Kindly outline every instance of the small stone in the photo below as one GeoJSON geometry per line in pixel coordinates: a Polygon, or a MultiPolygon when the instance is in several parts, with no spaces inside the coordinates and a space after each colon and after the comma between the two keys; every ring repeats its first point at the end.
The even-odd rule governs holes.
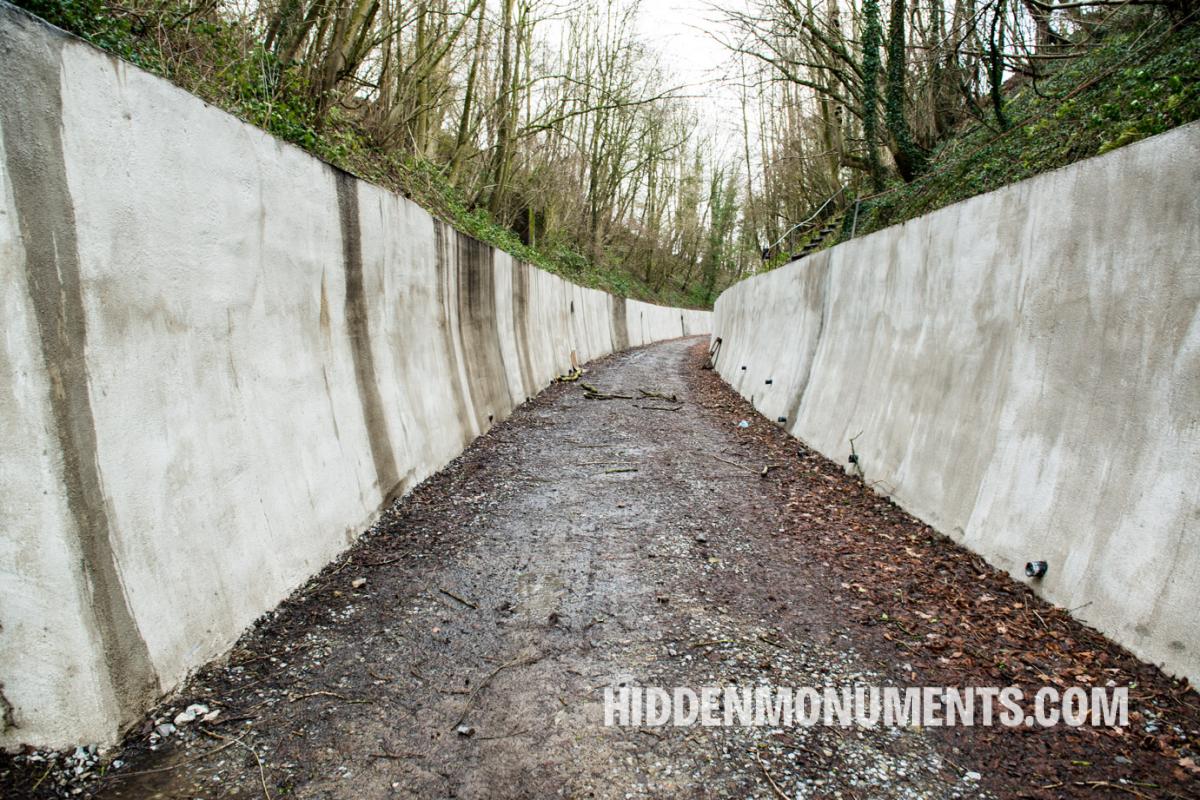
{"type": "Polygon", "coordinates": [[[474,728],[465,724],[460,724],[456,729],[456,731],[460,736],[467,737],[473,736],[475,732],[474,728]]]}
{"type": "Polygon", "coordinates": [[[155,732],[161,737],[166,737],[171,735],[176,732],[176,726],[170,723],[164,723],[159,725],[155,728],[155,732]]]}
{"type": "Polygon", "coordinates": [[[214,722],[219,716],[221,712],[220,709],[215,709],[203,715],[203,722],[214,722]]]}
{"type": "Polygon", "coordinates": [[[366,578],[361,577],[352,581],[351,585],[353,589],[358,589],[364,586],[367,582],[366,578]]]}
{"type": "Polygon", "coordinates": [[[964,774],[963,779],[967,781],[979,781],[982,777],[981,773],[973,771],[969,771],[964,774]]]}
{"type": "Polygon", "coordinates": [[[194,721],[197,716],[189,709],[176,715],[174,718],[174,725],[180,727],[194,721]]]}

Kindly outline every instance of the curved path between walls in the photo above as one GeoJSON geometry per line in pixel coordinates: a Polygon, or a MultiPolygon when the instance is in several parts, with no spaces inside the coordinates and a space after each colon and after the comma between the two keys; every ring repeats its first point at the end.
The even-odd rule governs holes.
{"type": "MultiPolygon", "coordinates": [[[[111,800],[163,797],[441,798],[818,797],[905,798],[1015,797],[1120,797],[1153,784],[1157,797],[1187,796],[1192,785],[1177,763],[1200,719],[1198,699],[910,516],[749,410],[704,364],[707,341],[692,339],[651,345],[594,362],[582,381],[614,399],[591,399],[582,383],[559,383],[523,406],[387,512],[353,547],[240,638],[228,660],[207,666],[132,732],[104,779],[83,782],[96,798],[111,800]],[[1124,735],[1087,728],[962,727],[840,728],[779,724],[754,727],[604,726],[603,693],[622,686],[701,687],[1024,686],[1028,692],[1050,679],[1079,683],[1089,674],[1136,687],[1124,735]],[[153,732],[195,702],[220,715],[153,732]]],[[[45,761],[22,765],[29,784],[46,775],[45,761]]]]}

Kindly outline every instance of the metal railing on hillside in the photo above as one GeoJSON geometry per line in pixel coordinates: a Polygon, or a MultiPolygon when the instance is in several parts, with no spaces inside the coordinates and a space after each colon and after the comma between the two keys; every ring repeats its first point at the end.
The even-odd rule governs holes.
{"type": "Polygon", "coordinates": [[[775,241],[763,249],[763,260],[767,261],[781,244],[797,231],[807,227],[816,225],[818,220],[830,205],[844,192],[846,187],[842,186],[825,200],[810,216],[790,228],[775,241]]]}

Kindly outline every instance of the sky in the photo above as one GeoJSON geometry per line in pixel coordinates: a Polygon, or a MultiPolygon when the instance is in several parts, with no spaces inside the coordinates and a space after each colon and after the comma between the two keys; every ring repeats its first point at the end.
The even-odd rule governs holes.
{"type": "Polygon", "coordinates": [[[729,28],[720,22],[721,14],[709,0],[642,0],[638,22],[640,35],[663,56],[663,64],[672,71],[678,83],[691,85],[683,92],[694,96],[689,100],[697,110],[701,127],[713,137],[716,145],[724,150],[740,147],[741,115],[737,89],[731,85],[722,85],[722,80],[733,65],[729,53],[711,34],[728,35],[729,28]]]}

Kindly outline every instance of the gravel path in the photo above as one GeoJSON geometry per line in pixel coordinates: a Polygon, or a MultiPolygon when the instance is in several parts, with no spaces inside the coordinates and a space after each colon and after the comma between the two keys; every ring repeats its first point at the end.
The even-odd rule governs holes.
{"type": "MultiPolygon", "coordinates": [[[[921,798],[1007,796],[1023,786],[1032,797],[1102,792],[1046,771],[1044,760],[997,770],[1014,745],[912,729],[604,727],[603,689],[630,684],[658,686],[884,684],[931,677],[908,652],[872,628],[850,623],[854,607],[833,599],[841,580],[816,546],[801,546],[793,532],[838,524],[836,519],[815,519],[795,497],[797,472],[818,461],[806,501],[830,507],[829,490],[864,498],[870,510],[852,512],[928,531],[834,467],[801,449],[759,417],[749,429],[736,426],[738,414],[750,415],[712,373],[700,370],[705,344],[692,338],[627,352],[592,364],[579,383],[557,383],[474,444],[463,456],[400,502],[345,555],[244,636],[225,663],[207,667],[129,738],[118,766],[84,788],[102,798],[264,797],[341,798],[742,797],[921,798]],[[155,730],[193,702],[220,712],[215,720],[155,730]],[[582,383],[628,398],[588,399],[582,383]]],[[[941,539],[944,551],[968,564],[970,556],[941,539]]],[[[1044,738],[1037,752],[1053,750],[1055,739],[1044,738]]]]}

